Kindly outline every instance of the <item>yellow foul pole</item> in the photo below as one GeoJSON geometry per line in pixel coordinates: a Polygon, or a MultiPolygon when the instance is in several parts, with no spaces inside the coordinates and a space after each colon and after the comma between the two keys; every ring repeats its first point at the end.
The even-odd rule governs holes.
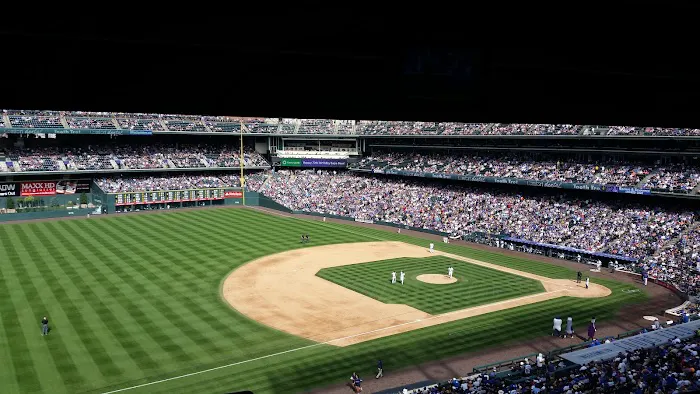
{"type": "Polygon", "coordinates": [[[240,171],[240,182],[242,190],[242,203],[244,206],[246,205],[245,200],[245,189],[244,166],[244,158],[243,143],[243,139],[244,127],[241,119],[240,126],[240,151],[239,155],[240,155],[239,159],[240,171]]]}

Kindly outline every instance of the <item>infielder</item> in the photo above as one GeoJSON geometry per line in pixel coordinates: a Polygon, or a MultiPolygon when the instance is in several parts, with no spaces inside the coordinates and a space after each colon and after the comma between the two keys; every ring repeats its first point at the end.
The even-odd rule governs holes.
{"type": "Polygon", "coordinates": [[[453,278],[454,268],[450,266],[449,268],[448,266],[448,274],[449,278],[453,278]]]}
{"type": "Polygon", "coordinates": [[[434,252],[434,243],[430,243],[429,248],[429,252],[432,253],[434,252]]]}
{"type": "Polygon", "coordinates": [[[589,287],[589,282],[590,280],[588,276],[586,279],[585,286],[585,288],[588,289],[589,287]]]}
{"type": "Polygon", "coordinates": [[[400,273],[400,281],[402,285],[404,284],[405,274],[402,270],[400,273]]]}
{"type": "Polygon", "coordinates": [[[391,282],[392,284],[396,283],[396,273],[394,270],[392,273],[392,278],[391,282]]]}

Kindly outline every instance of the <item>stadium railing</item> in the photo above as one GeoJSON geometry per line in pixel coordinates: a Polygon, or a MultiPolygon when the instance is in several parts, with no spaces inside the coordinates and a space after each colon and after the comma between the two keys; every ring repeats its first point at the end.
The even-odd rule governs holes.
{"type": "MultiPolygon", "coordinates": [[[[472,371],[474,373],[489,373],[495,366],[497,370],[499,370],[504,367],[510,367],[514,361],[517,362],[524,360],[524,358],[534,359],[539,353],[532,353],[530,354],[479,366],[475,366],[472,371]]],[[[550,361],[554,358],[562,354],[570,353],[570,352],[588,347],[592,343],[590,341],[580,343],[560,348],[554,349],[548,352],[541,352],[545,357],[545,359],[550,361]]],[[[610,336],[605,338],[614,338],[617,340],[625,338],[639,334],[644,329],[640,328],[638,329],[632,330],[621,333],[616,336],[610,336]]]]}

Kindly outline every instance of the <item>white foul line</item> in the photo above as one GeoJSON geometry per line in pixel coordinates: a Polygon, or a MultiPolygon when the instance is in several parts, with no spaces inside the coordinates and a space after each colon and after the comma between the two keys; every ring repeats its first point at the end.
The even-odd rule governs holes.
{"type": "Polygon", "coordinates": [[[421,319],[383,328],[331,340],[284,351],[250,359],[237,362],[200,371],[174,377],[129,387],[102,393],[103,394],[111,394],[130,390],[147,386],[166,382],[196,375],[216,370],[239,365],[272,357],[314,347],[348,339],[368,334],[414,323],[421,321],[421,319]]]}
{"type": "MultiPolygon", "coordinates": [[[[424,321],[435,319],[463,312],[465,310],[458,310],[425,318],[386,327],[365,332],[331,340],[284,351],[224,365],[196,372],[138,385],[124,388],[102,393],[103,394],[111,394],[135,389],[197,375],[208,372],[239,365],[281,355],[332,343],[387,330],[424,321]]],[[[555,291],[535,294],[513,299],[501,301],[495,303],[478,306],[469,309],[479,309],[484,307],[488,307],[522,299],[560,292],[564,290],[557,290],[555,291]]]]}

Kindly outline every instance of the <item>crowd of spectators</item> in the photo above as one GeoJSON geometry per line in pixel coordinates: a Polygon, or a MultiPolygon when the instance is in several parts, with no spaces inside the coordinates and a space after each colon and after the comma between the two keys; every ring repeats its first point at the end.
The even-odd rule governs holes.
{"type": "Polygon", "coordinates": [[[104,191],[108,193],[131,192],[152,191],[181,190],[203,188],[240,187],[240,181],[239,177],[231,175],[227,176],[192,174],[193,175],[159,176],[129,177],[120,177],[116,178],[108,177],[95,179],[96,184],[104,191]]]}
{"type": "Polygon", "coordinates": [[[669,136],[696,136],[700,135],[700,129],[682,128],[672,128],[650,127],[615,126],[609,126],[607,135],[655,135],[662,136],[660,135],[669,136]]]}
{"type": "Polygon", "coordinates": [[[483,123],[463,123],[446,122],[442,123],[439,123],[438,128],[442,131],[441,135],[460,135],[485,134],[486,130],[490,129],[491,124],[483,123]]]}
{"type": "Polygon", "coordinates": [[[700,169],[681,164],[659,167],[649,179],[646,183],[645,186],[651,189],[681,193],[690,193],[700,182],[700,169]]]}
{"type": "Polygon", "coordinates": [[[67,124],[70,128],[83,129],[116,129],[113,119],[107,118],[85,117],[66,117],[67,124]]]}
{"type": "Polygon", "coordinates": [[[566,371],[563,366],[548,362],[533,362],[523,367],[524,377],[516,381],[499,377],[496,373],[480,374],[460,379],[456,378],[432,388],[417,391],[418,394],[533,394],[541,393],[562,394],[597,393],[627,393],[632,394],[655,393],[672,393],[695,392],[700,389],[700,358],[698,354],[700,347],[700,339],[696,337],[685,340],[674,338],[666,344],[655,347],[624,352],[609,360],[592,362],[566,371]]]}
{"type": "Polygon", "coordinates": [[[117,118],[121,129],[136,130],[165,131],[166,129],[159,119],[147,118],[117,118]]]}
{"type": "Polygon", "coordinates": [[[204,125],[201,121],[191,120],[174,119],[172,120],[165,120],[164,122],[166,126],[169,131],[188,132],[205,132],[207,131],[204,125]]]}
{"type": "Polygon", "coordinates": [[[655,252],[661,245],[677,236],[694,222],[694,212],[668,210],[657,207],[637,205],[622,201],[606,202],[548,194],[538,195],[519,195],[476,186],[451,185],[419,179],[393,179],[346,172],[304,170],[298,171],[281,170],[269,173],[270,179],[258,190],[290,209],[353,217],[359,219],[388,222],[463,236],[477,231],[495,234],[505,233],[515,237],[537,242],[555,244],[596,252],[610,252],[637,258],[655,252]]]}
{"type": "Polygon", "coordinates": [[[637,264],[627,264],[622,267],[626,270],[642,274],[646,271],[649,278],[661,280],[673,285],[681,291],[691,296],[700,296],[700,228],[696,223],[685,232],[673,238],[674,242],[663,247],[656,253],[645,258],[637,264]]]}
{"type": "Polygon", "coordinates": [[[297,133],[300,134],[336,134],[335,125],[332,120],[322,119],[299,119],[297,133]]]}
{"type": "Polygon", "coordinates": [[[62,160],[61,150],[54,148],[49,148],[38,150],[17,148],[10,151],[5,152],[5,167],[8,172],[31,171],[57,171],[61,168],[59,164],[62,160]]]}
{"type": "MultiPolygon", "coordinates": [[[[116,119],[120,128],[134,130],[167,131],[192,132],[239,132],[241,120],[245,124],[248,131],[252,133],[346,134],[375,135],[575,135],[584,131],[587,126],[563,124],[474,123],[403,121],[331,120],[317,119],[245,118],[225,116],[213,116],[129,113],[44,111],[16,110],[2,110],[2,114],[9,116],[12,127],[29,128],[64,128],[62,121],[65,117],[67,127],[80,128],[110,129],[114,127],[112,120],[116,119]]],[[[700,129],[620,126],[592,126],[601,130],[603,135],[617,136],[622,135],[637,135],[700,136],[700,129]]]]}
{"type": "Polygon", "coordinates": [[[396,170],[461,175],[471,175],[515,178],[548,181],[554,181],[649,188],[659,191],[682,193],[690,193],[700,182],[700,169],[690,165],[660,165],[631,160],[617,161],[611,158],[587,161],[564,157],[557,158],[533,158],[529,155],[514,152],[502,153],[477,153],[461,155],[450,155],[435,153],[427,154],[395,152],[391,153],[375,153],[350,166],[354,168],[374,170],[396,170]]]}
{"type": "MultiPolygon", "coordinates": [[[[118,145],[110,147],[102,146],[89,146],[81,148],[38,148],[29,150],[17,149],[11,149],[6,152],[6,159],[8,171],[60,171],[63,163],[68,170],[88,171],[94,170],[181,168],[222,167],[240,167],[238,147],[222,145],[190,145],[182,144],[178,146],[162,144],[150,145],[118,145]],[[13,163],[19,163],[19,168],[15,167],[13,163]]],[[[268,162],[257,152],[247,149],[244,153],[244,166],[269,166],[268,162]]]]}
{"type": "Polygon", "coordinates": [[[59,116],[36,116],[20,115],[18,116],[9,116],[10,123],[12,127],[17,128],[63,128],[63,125],[59,116]]]}
{"type": "Polygon", "coordinates": [[[498,123],[480,133],[482,134],[495,135],[573,135],[578,134],[580,130],[580,126],[568,124],[504,124],[498,123]]]}

